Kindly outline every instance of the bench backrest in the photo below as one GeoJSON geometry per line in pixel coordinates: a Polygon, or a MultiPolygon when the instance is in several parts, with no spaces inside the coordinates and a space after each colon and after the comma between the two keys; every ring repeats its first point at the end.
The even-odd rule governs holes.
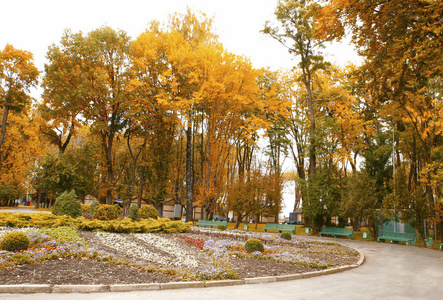
{"type": "Polygon", "coordinates": [[[329,227],[324,227],[323,230],[325,232],[339,233],[344,234],[353,234],[353,229],[351,228],[347,228],[329,227]]]}
{"type": "Polygon", "coordinates": [[[387,232],[383,234],[385,236],[401,238],[405,238],[413,240],[417,239],[416,238],[416,234],[408,233],[391,232],[387,232]]]}
{"type": "Polygon", "coordinates": [[[201,225],[203,226],[207,225],[210,226],[208,225],[214,226],[223,225],[227,226],[227,221],[220,221],[204,220],[199,220],[197,224],[197,225],[201,225]]]}
{"type": "Polygon", "coordinates": [[[266,223],[266,227],[264,227],[268,230],[283,230],[287,229],[290,230],[294,230],[296,229],[296,225],[288,224],[270,223],[266,223]]]}

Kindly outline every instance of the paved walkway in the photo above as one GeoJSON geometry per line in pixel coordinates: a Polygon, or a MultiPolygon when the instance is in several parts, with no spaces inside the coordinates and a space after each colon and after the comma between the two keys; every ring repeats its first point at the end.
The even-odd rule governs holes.
{"type": "Polygon", "coordinates": [[[42,210],[40,211],[30,207],[31,208],[24,208],[18,207],[20,208],[12,208],[4,209],[0,209],[0,212],[20,213],[51,213],[51,211],[44,211],[42,210]]]}
{"type": "MultiPolygon", "coordinates": [[[[391,299],[443,299],[443,251],[430,250],[401,245],[384,244],[340,239],[339,241],[364,253],[366,259],[363,265],[358,268],[335,274],[324,276],[290,281],[222,287],[200,288],[138,292],[77,294],[0,294],[0,299],[11,300],[21,299],[34,300],[40,299],[45,300],[73,300],[104,299],[108,300],[127,299],[162,299],[174,300],[193,299],[197,300],[220,299],[238,300],[285,299],[391,299]]],[[[331,238],[320,238],[324,240],[335,240],[331,238]]]]}

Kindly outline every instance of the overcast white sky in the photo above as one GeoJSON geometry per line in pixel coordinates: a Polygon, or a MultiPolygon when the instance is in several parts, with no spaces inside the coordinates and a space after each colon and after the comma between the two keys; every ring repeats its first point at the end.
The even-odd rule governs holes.
{"type": "MultiPolygon", "coordinates": [[[[214,24],[215,30],[224,46],[230,52],[249,57],[256,68],[269,67],[274,70],[282,68],[291,69],[296,63],[287,52],[285,48],[272,39],[260,33],[266,20],[275,20],[273,13],[277,4],[278,0],[134,0],[77,0],[73,1],[59,0],[3,0],[1,4],[0,31],[0,49],[4,49],[7,43],[12,44],[15,48],[31,51],[34,55],[36,67],[43,72],[46,61],[46,52],[51,44],[58,43],[65,29],[71,29],[73,33],[81,30],[86,33],[103,25],[108,25],[115,29],[121,29],[127,32],[134,39],[146,29],[148,22],[152,20],[167,21],[169,15],[176,12],[185,13],[188,6],[195,11],[201,11],[214,18],[214,24]]],[[[328,45],[324,52],[327,60],[344,66],[349,60],[356,64],[359,60],[352,47],[346,44],[328,45]]],[[[290,194],[283,213],[287,216],[292,209],[290,194]]],[[[41,91],[37,90],[31,93],[37,100],[41,91]]]]}
{"type": "MultiPolygon", "coordinates": [[[[249,57],[256,67],[286,68],[291,69],[295,63],[284,47],[275,41],[259,32],[263,27],[266,20],[274,20],[273,13],[278,0],[143,0],[78,0],[74,1],[56,0],[12,0],[1,3],[2,15],[0,19],[0,46],[2,50],[7,42],[17,48],[30,51],[34,54],[36,66],[43,72],[46,53],[49,45],[59,42],[64,30],[68,28],[75,32],[80,30],[86,33],[103,25],[108,25],[116,29],[121,29],[127,32],[131,37],[135,38],[146,28],[149,21],[156,19],[162,21],[166,21],[169,15],[175,12],[185,13],[187,6],[196,11],[203,11],[209,16],[213,16],[215,30],[227,50],[231,52],[249,57]]],[[[349,60],[356,60],[355,54],[350,45],[341,45],[333,47],[329,46],[326,50],[327,58],[340,64],[344,64],[349,60]]]]}

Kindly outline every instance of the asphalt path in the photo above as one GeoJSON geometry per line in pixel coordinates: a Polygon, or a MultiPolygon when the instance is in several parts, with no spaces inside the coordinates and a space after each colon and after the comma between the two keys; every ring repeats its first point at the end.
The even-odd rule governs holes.
{"type": "Polygon", "coordinates": [[[33,208],[21,208],[20,207],[16,208],[0,209],[0,212],[20,213],[51,213],[51,211],[40,211],[33,208]]]}
{"type": "MultiPolygon", "coordinates": [[[[250,284],[234,286],[181,289],[173,290],[140,291],[115,293],[65,294],[0,294],[0,299],[11,300],[15,299],[40,300],[75,300],[104,299],[108,300],[133,299],[159,299],[178,300],[191,299],[195,300],[224,299],[234,300],[287,299],[417,299],[443,299],[443,251],[438,251],[410,246],[328,238],[314,238],[320,240],[337,241],[358,250],[365,255],[365,261],[360,267],[340,273],[298,280],[258,284],[250,284]]],[[[307,238],[302,235],[297,238],[307,238]]]]}

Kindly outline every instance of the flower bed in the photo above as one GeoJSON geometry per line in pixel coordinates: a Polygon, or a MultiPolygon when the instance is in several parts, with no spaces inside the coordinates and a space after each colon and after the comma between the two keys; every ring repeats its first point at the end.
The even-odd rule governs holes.
{"type": "MultiPolygon", "coordinates": [[[[192,228],[188,233],[174,234],[132,233],[124,234],[105,232],[78,232],[72,227],[63,227],[55,229],[14,229],[26,232],[32,243],[27,250],[17,253],[0,251],[0,269],[9,269],[19,265],[42,262],[49,260],[72,259],[76,260],[89,259],[106,262],[121,266],[130,266],[141,272],[152,272],[169,276],[169,281],[186,280],[210,280],[282,275],[317,270],[354,263],[358,260],[358,252],[335,243],[321,243],[316,241],[293,239],[289,241],[272,234],[263,234],[238,231],[224,231],[192,228]],[[249,253],[244,248],[244,242],[250,238],[260,239],[264,244],[264,251],[249,253]]],[[[130,271],[111,273],[110,281],[113,276],[119,278],[130,271]]],[[[4,234],[0,229],[0,240],[4,234]]],[[[9,276],[7,272],[0,276],[9,276]]],[[[66,283],[70,282],[67,274],[66,283]]],[[[160,280],[168,280],[166,276],[160,280]]]]}

